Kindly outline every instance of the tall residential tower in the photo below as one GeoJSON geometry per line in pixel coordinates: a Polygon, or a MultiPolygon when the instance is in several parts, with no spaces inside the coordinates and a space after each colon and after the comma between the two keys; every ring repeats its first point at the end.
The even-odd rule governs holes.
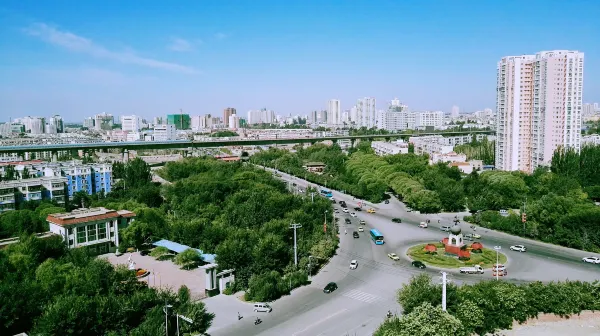
{"type": "Polygon", "coordinates": [[[327,124],[332,126],[336,126],[340,124],[341,124],[341,112],[340,101],[335,99],[332,99],[328,101],[327,117],[327,124]]]}
{"type": "Polygon", "coordinates": [[[511,171],[519,170],[530,174],[539,166],[549,165],[554,151],[560,146],[580,149],[584,53],[576,51],[555,50],[540,52],[534,55],[508,56],[501,59],[497,69],[497,120],[496,169],[511,171]]]}

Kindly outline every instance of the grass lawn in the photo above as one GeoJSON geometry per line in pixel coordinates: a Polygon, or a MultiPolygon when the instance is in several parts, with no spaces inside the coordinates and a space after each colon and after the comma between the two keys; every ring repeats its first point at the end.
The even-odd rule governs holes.
{"type": "MultiPolygon", "coordinates": [[[[416,245],[408,249],[407,255],[412,259],[421,261],[429,265],[444,268],[456,268],[466,266],[470,266],[478,264],[485,268],[489,268],[496,263],[496,250],[484,248],[482,253],[475,253],[471,252],[471,259],[467,261],[460,261],[457,257],[445,254],[444,248],[443,244],[437,243],[435,245],[438,249],[438,253],[435,255],[429,254],[425,252],[424,248],[427,244],[416,245]]],[[[499,253],[499,264],[505,264],[508,258],[503,254],[499,253]]]]}

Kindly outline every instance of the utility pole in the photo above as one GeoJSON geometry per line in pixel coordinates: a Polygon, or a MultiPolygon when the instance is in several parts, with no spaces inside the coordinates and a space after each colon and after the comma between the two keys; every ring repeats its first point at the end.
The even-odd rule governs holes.
{"type": "Polygon", "coordinates": [[[442,310],[445,311],[446,311],[446,297],[447,299],[446,293],[447,277],[447,273],[442,271],[441,273],[442,275],[442,310]]]}
{"type": "Polygon", "coordinates": [[[314,198],[315,192],[311,192],[310,195],[311,193],[311,202],[314,203],[314,198]]]}
{"type": "Polygon", "coordinates": [[[297,268],[298,263],[297,252],[297,229],[302,227],[302,225],[300,224],[292,223],[291,225],[290,223],[290,228],[294,230],[294,257],[295,265],[297,268]]]}

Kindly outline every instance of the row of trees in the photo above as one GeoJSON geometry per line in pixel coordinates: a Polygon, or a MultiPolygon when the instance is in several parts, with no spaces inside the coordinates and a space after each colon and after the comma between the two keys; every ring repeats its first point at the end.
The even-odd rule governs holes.
{"type": "Polygon", "coordinates": [[[462,145],[455,146],[454,151],[457,153],[462,153],[466,155],[468,160],[482,160],[485,165],[491,165],[495,164],[495,141],[488,141],[487,136],[481,141],[477,141],[475,135],[473,135],[473,139],[470,143],[462,145]]]}
{"type": "Polygon", "coordinates": [[[32,236],[23,236],[19,242],[0,251],[0,335],[11,335],[24,332],[34,335],[65,335],[156,336],[165,335],[165,316],[163,309],[165,302],[173,306],[167,317],[170,335],[175,335],[175,312],[194,319],[194,323],[179,326],[184,333],[203,333],[208,329],[215,315],[206,312],[203,302],[192,302],[188,288],[183,287],[176,293],[148,288],[146,283],[137,280],[134,273],[123,266],[116,268],[106,261],[89,257],[84,249],[67,250],[61,238],[39,239],[32,236]]]}
{"type": "MultiPolygon", "coordinates": [[[[444,163],[429,165],[427,156],[417,155],[411,153],[380,157],[372,153],[367,142],[363,142],[347,156],[338,146],[315,145],[305,149],[300,148],[294,153],[277,149],[270,149],[256,154],[251,158],[252,162],[282,170],[327,187],[345,191],[355,196],[374,202],[380,202],[386,197],[385,192],[391,191],[412,208],[423,213],[435,213],[441,211],[459,212],[467,209],[475,215],[464,218],[470,222],[477,223],[490,228],[566,246],[594,251],[600,250],[600,221],[599,210],[591,200],[600,200],[600,146],[584,146],[580,153],[573,150],[557,150],[553,157],[551,168],[541,167],[530,175],[519,172],[487,171],[482,173],[475,171],[465,176],[455,167],[450,167],[444,163]],[[326,164],[325,172],[320,175],[309,173],[301,166],[308,161],[320,161],[326,164]],[[504,218],[497,213],[503,209],[510,210],[510,215],[504,218]],[[522,211],[527,212],[527,222],[523,223],[520,216],[522,211]]],[[[471,143],[481,147],[489,147],[486,151],[491,151],[490,142],[471,143]]]]}
{"type": "Polygon", "coordinates": [[[459,287],[453,284],[447,284],[447,311],[441,310],[442,286],[433,282],[428,274],[420,274],[414,278],[398,292],[398,301],[404,309],[404,315],[399,318],[392,318],[385,321],[376,332],[374,336],[408,336],[423,335],[456,336],[483,335],[504,329],[511,329],[514,320],[520,323],[536,317],[541,313],[554,314],[564,317],[579,313],[583,310],[600,310],[600,283],[562,282],[545,284],[538,282],[522,285],[517,285],[501,281],[484,281],[471,285],[463,285],[459,287]]]}

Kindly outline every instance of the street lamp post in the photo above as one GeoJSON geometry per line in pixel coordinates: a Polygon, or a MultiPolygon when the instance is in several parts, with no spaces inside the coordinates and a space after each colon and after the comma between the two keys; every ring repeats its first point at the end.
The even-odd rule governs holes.
{"type": "Polygon", "coordinates": [[[165,328],[166,336],[168,336],[168,309],[174,307],[171,305],[167,305],[166,303],[163,309],[163,310],[165,314],[165,328]]]}
{"type": "Polygon", "coordinates": [[[499,250],[501,250],[501,246],[495,246],[494,248],[496,251],[497,260],[496,265],[496,280],[499,280],[499,269],[498,265],[499,261],[499,250]]]}
{"type": "Polygon", "coordinates": [[[181,335],[180,334],[179,325],[179,320],[180,318],[187,322],[191,324],[193,324],[193,320],[185,316],[177,314],[176,316],[177,318],[177,336],[181,335]]]}

